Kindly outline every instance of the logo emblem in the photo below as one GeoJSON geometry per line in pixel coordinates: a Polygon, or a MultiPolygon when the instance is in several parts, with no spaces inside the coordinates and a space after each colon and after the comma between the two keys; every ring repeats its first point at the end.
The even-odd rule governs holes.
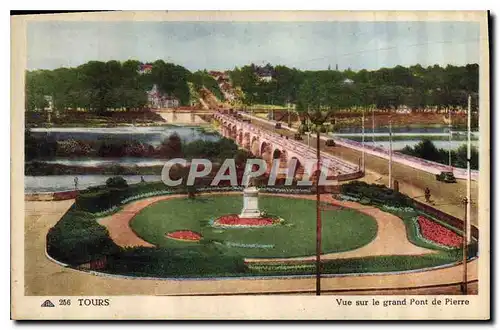
{"type": "Polygon", "coordinates": [[[55,307],[55,305],[49,300],[45,300],[41,305],[41,307],[55,307]]]}

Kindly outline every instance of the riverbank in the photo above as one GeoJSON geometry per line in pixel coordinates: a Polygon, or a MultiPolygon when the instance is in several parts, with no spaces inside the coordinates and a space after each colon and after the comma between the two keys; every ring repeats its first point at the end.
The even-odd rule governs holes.
{"type": "Polygon", "coordinates": [[[160,175],[163,167],[166,160],[157,159],[158,165],[147,166],[131,165],[126,165],[117,163],[109,164],[110,165],[97,164],[93,166],[71,165],[66,165],[54,163],[42,162],[31,162],[25,164],[25,176],[48,176],[71,175],[160,175]]]}
{"type": "MultiPolygon", "coordinates": [[[[366,128],[374,126],[376,128],[389,126],[389,122],[392,122],[393,128],[407,128],[444,127],[448,128],[449,122],[448,113],[444,112],[440,113],[430,112],[392,113],[385,111],[375,110],[373,118],[371,110],[365,109],[365,124],[366,128]]],[[[252,114],[264,119],[268,119],[268,114],[272,112],[275,121],[288,122],[289,118],[292,123],[296,126],[298,125],[299,117],[297,113],[293,111],[289,113],[287,109],[281,110],[277,109],[273,111],[267,108],[253,109],[252,114]]],[[[344,111],[335,113],[336,124],[339,129],[346,127],[353,126],[361,128],[362,118],[362,109],[355,111],[344,111]]],[[[452,116],[452,125],[453,129],[465,129],[467,125],[467,113],[454,113],[452,116]]],[[[472,120],[472,128],[477,130],[478,126],[478,117],[476,113],[473,113],[472,120]]]]}
{"type": "Polygon", "coordinates": [[[51,113],[50,118],[47,112],[35,111],[25,111],[25,122],[27,127],[106,127],[129,126],[160,126],[168,123],[160,115],[148,109],[145,110],[127,111],[109,111],[99,114],[94,112],[69,110],[60,111],[59,115],[55,112],[51,113]]]}

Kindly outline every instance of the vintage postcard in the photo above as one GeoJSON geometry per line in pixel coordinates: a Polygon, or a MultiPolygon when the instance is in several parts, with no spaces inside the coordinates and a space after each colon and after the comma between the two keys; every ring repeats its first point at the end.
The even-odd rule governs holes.
{"type": "Polygon", "coordinates": [[[11,254],[12,318],[17,320],[118,319],[150,320],[155,319],[490,319],[490,151],[489,44],[487,12],[292,12],[171,11],[55,14],[12,17],[12,185],[11,254]]]}

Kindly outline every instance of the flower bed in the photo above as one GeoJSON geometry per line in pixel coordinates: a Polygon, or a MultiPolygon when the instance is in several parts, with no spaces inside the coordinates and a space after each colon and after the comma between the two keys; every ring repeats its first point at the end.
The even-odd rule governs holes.
{"type": "Polygon", "coordinates": [[[167,238],[183,241],[196,242],[200,241],[203,237],[201,235],[195,232],[187,230],[180,230],[182,231],[177,231],[169,233],[166,234],[167,238]]]}
{"type": "Polygon", "coordinates": [[[163,195],[168,195],[174,193],[174,191],[170,190],[154,190],[156,191],[152,191],[132,196],[126,198],[121,201],[121,204],[125,204],[130,202],[133,201],[145,198],[153,197],[163,195]]]}
{"type": "Polygon", "coordinates": [[[453,231],[433,221],[428,219],[423,216],[418,216],[417,220],[422,236],[426,239],[436,243],[443,246],[452,247],[456,248],[461,246],[462,242],[462,237],[453,231]]]}
{"type": "Polygon", "coordinates": [[[225,242],[225,245],[231,247],[250,248],[263,248],[265,249],[274,248],[275,245],[273,244],[259,244],[255,243],[253,244],[249,244],[233,242],[225,242]]]}
{"type": "Polygon", "coordinates": [[[410,207],[395,207],[386,205],[382,205],[381,207],[383,210],[397,212],[407,212],[405,213],[415,212],[414,208],[410,207]]]}
{"type": "Polygon", "coordinates": [[[279,218],[270,217],[266,216],[258,218],[242,218],[238,215],[232,214],[230,215],[225,215],[216,219],[212,224],[216,227],[252,227],[271,226],[276,224],[280,222],[279,218]]]}
{"type": "Polygon", "coordinates": [[[348,201],[359,202],[360,198],[358,198],[351,196],[343,194],[339,194],[335,195],[336,199],[344,201],[348,201]]]}

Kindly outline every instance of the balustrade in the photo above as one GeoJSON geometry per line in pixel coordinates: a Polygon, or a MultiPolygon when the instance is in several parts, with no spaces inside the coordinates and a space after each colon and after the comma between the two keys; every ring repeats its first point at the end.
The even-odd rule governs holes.
{"type": "MultiPolygon", "coordinates": [[[[288,139],[284,139],[279,135],[275,133],[260,129],[248,123],[242,122],[230,116],[222,114],[216,114],[214,117],[235,126],[237,130],[242,130],[251,134],[258,136],[260,140],[264,140],[274,145],[283,150],[287,150],[287,152],[296,154],[306,158],[312,159],[316,158],[316,153],[315,149],[309,146],[306,146],[300,142],[288,139]]],[[[339,174],[350,174],[359,171],[359,167],[355,165],[337,158],[331,155],[321,152],[321,163],[327,163],[330,170],[339,174]]]]}

